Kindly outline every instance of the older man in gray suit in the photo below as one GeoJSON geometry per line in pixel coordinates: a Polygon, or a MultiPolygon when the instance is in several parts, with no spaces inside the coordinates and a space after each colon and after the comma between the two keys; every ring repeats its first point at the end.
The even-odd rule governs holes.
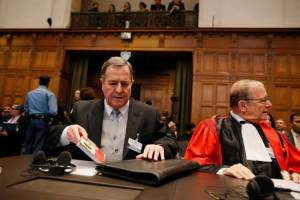
{"type": "Polygon", "coordinates": [[[63,146],[72,143],[77,144],[81,137],[88,138],[101,147],[106,156],[107,162],[117,161],[125,159],[142,158],[146,159],[161,160],[175,157],[178,147],[174,138],[167,137],[161,130],[162,126],[159,119],[160,113],[153,107],[137,101],[130,97],[133,80],[133,70],[130,63],[120,57],[112,57],[103,64],[101,71],[101,77],[102,89],[105,98],[100,100],[90,101],[81,101],[75,104],[71,119],[74,124],[66,127],[56,127],[54,131],[60,133],[58,138],[56,133],[51,135],[51,140],[57,142],[63,146]]]}

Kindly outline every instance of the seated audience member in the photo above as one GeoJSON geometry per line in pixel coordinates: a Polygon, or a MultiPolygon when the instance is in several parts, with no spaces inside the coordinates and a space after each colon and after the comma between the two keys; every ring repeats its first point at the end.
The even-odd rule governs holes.
{"type": "Polygon", "coordinates": [[[99,4],[97,2],[93,2],[92,4],[92,8],[91,8],[87,11],[94,12],[98,12],[98,10],[99,4]]]}
{"type": "Polygon", "coordinates": [[[6,105],[4,106],[3,107],[1,113],[1,117],[0,121],[1,119],[0,123],[1,123],[8,120],[11,116],[10,114],[11,112],[10,113],[11,109],[11,105],[6,105]]]}
{"type": "Polygon", "coordinates": [[[161,0],[154,0],[155,3],[151,5],[150,10],[153,11],[165,11],[166,9],[165,5],[161,4],[161,0]]]}
{"type": "Polygon", "coordinates": [[[95,99],[96,95],[94,89],[90,87],[85,87],[87,88],[81,88],[80,91],[80,99],[83,100],[91,100],[95,99]]]}
{"type": "Polygon", "coordinates": [[[195,124],[190,122],[188,123],[186,123],[185,126],[184,132],[178,136],[178,140],[183,141],[190,141],[191,138],[195,127],[195,124]]]}
{"type": "Polygon", "coordinates": [[[108,12],[115,12],[116,10],[115,5],[113,4],[109,4],[108,12]]]}
{"type": "MultiPolygon", "coordinates": [[[[2,123],[7,121],[11,117],[10,115],[11,105],[6,105],[1,108],[0,123],[0,129],[2,129],[2,123]]],[[[4,155],[5,149],[4,147],[6,142],[4,137],[0,137],[0,157],[6,156],[4,155]]]]}
{"type": "Polygon", "coordinates": [[[266,122],[269,123],[272,128],[276,129],[275,124],[274,117],[269,113],[268,113],[266,118],[266,122]]]}
{"type": "Polygon", "coordinates": [[[80,101],[80,89],[76,89],[78,90],[75,90],[74,95],[74,102],[80,101]]]}
{"type": "MultiPolygon", "coordinates": [[[[120,57],[112,57],[103,64],[101,71],[101,85],[104,96],[104,99],[88,101],[80,101],[74,104],[74,109],[71,119],[74,124],[69,126],[55,126],[51,127],[49,140],[47,140],[48,149],[58,146],[64,146],[71,143],[77,144],[81,137],[91,139],[97,146],[101,147],[106,156],[106,161],[111,162],[126,159],[132,159],[137,158],[141,159],[162,160],[175,157],[177,153],[177,144],[175,139],[166,136],[166,131],[162,130],[163,124],[159,121],[160,113],[153,107],[141,102],[137,101],[130,97],[133,80],[133,70],[131,64],[120,57]],[[141,145],[133,146],[132,140],[137,141],[141,145]]],[[[73,157],[80,158],[84,158],[81,151],[73,145],[74,146],[73,153],[73,157]]]]}
{"type": "Polygon", "coordinates": [[[300,152],[295,149],[288,141],[274,130],[266,121],[268,111],[272,105],[269,99],[263,83],[253,80],[240,80],[233,84],[230,91],[230,106],[231,110],[229,116],[224,118],[208,119],[199,123],[194,132],[191,140],[186,150],[185,159],[196,161],[202,165],[200,170],[217,174],[231,176],[240,179],[250,179],[257,175],[265,175],[272,178],[282,178],[281,171],[284,174],[290,174],[290,178],[295,182],[300,183],[300,152]]]}
{"type": "Polygon", "coordinates": [[[174,13],[185,10],[185,6],[184,5],[181,1],[182,0],[175,0],[171,2],[170,2],[168,6],[168,12],[170,13],[174,13]]]}
{"type": "Polygon", "coordinates": [[[185,126],[184,130],[182,134],[179,134],[179,136],[177,138],[179,146],[179,153],[181,159],[182,157],[183,159],[184,155],[187,145],[191,138],[195,127],[195,124],[193,123],[186,123],[185,126]]]}
{"type": "Polygon", "coordinates": [[[300,151],[300,112],[294,112],[296,113],[292,113],[290,116],[291,129],[286,135],[287,138],[290,142],[292,144],[300,151]]]}
{"type": "Polygon", "coordinates": [[[281,118],[277,119],[275,122],[275,126],[278,132],[280,132],[282,134],[286,134],[286,126],[284,120],[281,118]]]}
{"type": "Polygon", "coordinates": [[[22,144],[24,141],[24,136],[26,128],[26,121],[24,115],[23,116],[24,111],[24,107],[21,105],[14,104],[11,108],[10,112],[11,118],[6,121],[5,124],[17,125],[12,128],[7,129],[3,127],[0,131],[0,137],[2,141],[5,141],[2,143],[3,147],[2,146],[4,156],[11,156],[20,155],[22,144]]]}
{"type": "Polygon", "coordinates": [[[145,2],[141,1],[139,4],[139,11],[142,12],[148,12],[149,10],[148,11],[147,6],[145,2]]]}
{"type": "Polygon", "coordinates": [[[123,12],[130,12],[131,10],[131,4],[127,1],[126,3],[125,1],[123,8],[123,12]]]}
{"type": "Polygon", "coordinates": [[[170,117],[170,115],[168,111],[166,110],[162,111],[162,112],[160,116],[160,122],[166,125],[166,127],[170,117]]]}
{"type": "Polygon", "coordinates": [[[175,138],[177,138],[178,134],[177,131],[177,127],[176,122],[172,121],[171,120],[168,124],[168,129],[169,129],[167,133],[167,136],[175,138]]]}
{"type": "Polygon", "coordinates": [[[73,108],[73,104],[78,101],[80,101],[80,89],[76,89],[74,93],[73,100],[73,101],[70,107],[70,113],[71,113],[73,108]]]}

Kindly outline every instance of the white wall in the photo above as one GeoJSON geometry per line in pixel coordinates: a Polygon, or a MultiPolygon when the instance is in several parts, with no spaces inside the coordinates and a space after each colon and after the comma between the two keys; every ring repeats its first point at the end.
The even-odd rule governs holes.
{"type": "Polygon", "coordinates": [[[52,17],[52,28],[65,28],[69,26],[70,20],[71,0],[0,0],[0,28],[49,28],[47,21],[47,17],[52,17]]]}
{"type": "Polygon", "coordinates": [[[267,27],[300,27],[300,0],[200,0],[200,4],[199,27],[267,27]]]}

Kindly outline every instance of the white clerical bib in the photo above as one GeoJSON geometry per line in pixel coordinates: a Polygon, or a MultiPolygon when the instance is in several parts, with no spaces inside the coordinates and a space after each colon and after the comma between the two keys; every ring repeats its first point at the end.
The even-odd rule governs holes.
{"type": "Polygon", "coordinates": [[[261,137],[258,132],[254,125],[250,123],[246,123],[241,125],[241,129],[244,146],[247,160],[256,161],[270,162],[272,161],[267,150],[267,149],[264,144],[261,137]]]}

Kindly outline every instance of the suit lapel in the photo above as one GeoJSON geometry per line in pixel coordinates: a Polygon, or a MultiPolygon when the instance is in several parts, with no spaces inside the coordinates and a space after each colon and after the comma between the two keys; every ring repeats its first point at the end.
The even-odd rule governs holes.
{"type": "Polygon", "coordinates": [[[104,106],[104,102],[105,101],[101,100],[96,103],[95,108],[91,111],[93,112],[88,113],[87,120],[88,118],[88,130],[90,131],[89,136],[90,139],[95,142],[96,145],[100,147],[101,143],[102,128],[103,118],[104,106]]]}
{"type": "Polygon", "coordinates": [[[129,106],[127,124],[126,129],[126,133],[124,142],[123,157],[123,158],[126,157],[127,154],[129,149],[127,147],[129,137],[130,138],[135,139],[136,135],[137,134],[139,130],[138,129],[140,125],[143,118],[144,112],[142,109],[139,109],[137,104],[134,99],[130,99],[130,103],[129,106]]]}
{"type": "Polygon", "coordinates": [[[289,141],[295,146],[295,143],[294,138],[291,131],[286,135],[289,141]]]}

